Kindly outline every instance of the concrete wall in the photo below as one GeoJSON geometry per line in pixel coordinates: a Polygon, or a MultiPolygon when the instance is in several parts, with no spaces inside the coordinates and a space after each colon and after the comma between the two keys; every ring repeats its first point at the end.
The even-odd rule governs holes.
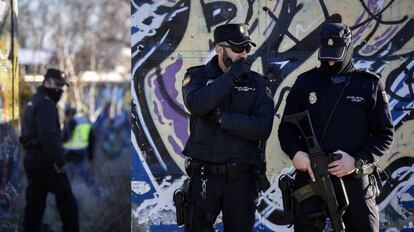
{"type": "Polygon", "coordinates": [[[245,22],[250,25],[252,39],[259,45],[250,54],[254,61],[253,69],[268,76],[272,80],[276,112],[272,134],[267,143],[268,177],[273,184],[263,197],[258,212],[265,216],[257,220],[255,231],[293,231],[285,226],[278,226],[271,213],[281,209],[281,197],[276,183],[279,175],[291,169],[291,163],[281,150],[277,137],[277,130],[287,95],[298,74],[319,65],[317,58],[319,30],[326,21],[344,22],[352,27],[355,46],[355,65],[360,68],[370,68],[381,75],[388,95],[392,117],[396,130],[395,141],[391,150],[380,159],[380,163],[390,176],[379,199],[382,231],[413,231],[414,193],[414,147],[413,138],[414,124],[412,112],[414,103],[413,81],[414,61],[414,11],[411,0],[390,1],[376,0],[321,1],[305,0],[238,0],[230,1],[196,0],[192,1],[166,0],[155,1],[131,0],[132,13],[131,28],[132,69],[133,125],[132,141],[135,149],[132,159],[132,230],[172,231],[175,223],[175,211],[172,201],[172,193],[183,182],[183,158],[181,152],[188,137],[188,112],[184,107],[181,92],[181,83],[187,68],[206,63],[214,54],[212,45],[213,31],[217,26],[230,22],[245,22]]]}
{"type": "Polygon", "coordinates": [[[18,108],[18,88],[19,82],[17,68],[17,35],[16,31],[17,13],[17,0],[13,1],[9,0],[1,0],[0,3],[0,231],[14,231],[17,227],[17,214],[16,201],[18,194],[17,168],[18,162],[18,142],[17,133],[18,117],[19,113],[18,108]]]}

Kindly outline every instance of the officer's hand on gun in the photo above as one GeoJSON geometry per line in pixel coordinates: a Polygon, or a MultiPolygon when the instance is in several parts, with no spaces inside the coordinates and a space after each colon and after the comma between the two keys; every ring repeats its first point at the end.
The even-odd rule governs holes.
{"type": "Polygon", "coordinates": [[[316,180],[313,171],[311,167],[311,163],[309,157],[309,156],[306,152],[300,151],[299,151],[294,155],[293,162],[294,168],[301,171],[308,172],[308,173],[314,183],[316,180]]]}
{"type": "Polygon", "coordinates": [[[355,159],[347,153],[343,151],[339,150],[336,151],[332,153],[341,155],[341,159],[335,161],[330,163],[328,166],[328,172],[332,175],[339,177],[342,177],[352,173],[355,171],[355,159]]]}
{"type": "Polygon", "coordinates": [[[247,78],[249,73],[250,73],[250,67],[251,65],[244,60],[238,60],[231,65],[228,71],[228,74],[231,76],[234,83],[238,83],[239,82],[243,79],[247,78]]]}

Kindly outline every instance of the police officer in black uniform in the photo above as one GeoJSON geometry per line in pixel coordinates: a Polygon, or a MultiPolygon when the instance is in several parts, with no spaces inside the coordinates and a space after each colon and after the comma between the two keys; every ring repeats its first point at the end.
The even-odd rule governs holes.
{"type": "Polygon", "coordinates": [[[247,55],[254,44],[250,39],[247,24],[228,24],[217,27],[214,32],[214,40],[216,55],[205,65],[189,68],[183,80],[182,92],[185,105],[191,114],[190,119],[190,136],[183,152],[185,156],[190,157],[190,161],[187,165],[187,174],[192,177],[190,194],[192,211],[190,223],[185,224],[186,231],[213,231],[213,225],[218,215],[222,210],[224,231],[252,231],[255,219],[255,199],[257,199],[255,170],[263,161],[261,148],[269,136],[272,128],[274,109],[274,105],[270,90],[267,86],[268,80],[259,74],[250,70],[250,66],[246,61],[247,55]]]}
{"type": "MultiPolygon", "coordinates": [[[[284,116],[308,110],[312,121],[316,136],[322,148],[327,153],[332,153],[340,155],[341,159],[330,163],[327,168],[334,182],[339,180],[335,177],[342,177],[349,200],[349,205],[344,215],[344,220],[346,231],[359,232],[379,231],[379,221],[378,208],[375,201],[376,189],[370,175],[363,172],[363,167],[376,161],[376,156],[382,156],[391,145],[393,138],[393,126],[389,111],[386,94],[380,82],[378,75],[366,70],[356,70],[352,61],[353,47],[351,31],[348,26],[338,23],[327,23],[321,31],[321,47],[319,53],[320,67],[301,74],[291,89],[286,101],[284,116]]],[[[282,149],[293,161],[293,165],[298,171],[295,181],[296,189],[309,183],[310,179],[315,180],[311,167],[307,151],[297,129],[291,124],[281,121],[279,128],[279,138],[282,149]]],[[[298,204],[299,209],[294,220],[294,227],[296,232],[307,231],[305,232],[322,231],[321,224],[316,222],[325,222],[325,216],[321,215],[322,209],[321,199],[316,195],[298,204]]]]}
{"type": "Polygon", "coordinates": [[[44,77],[43,85],[37,88],[36,94],[31,97],[30,101],[26,104],[22,125],[22,134],[20,140],[26,153],[24,159],[24,165],[28,181],[28,186],[26,190],[26,202],[23,225],[23,231],[27,231],[33,232],[41,230],[42,219],[46,205],[47,194],[50,192],[54,194],[59,212],[63,223],[63,231],[79,231],[77,205],[66,173],[64,167],[64,150],[62,144],[59,118],[56,106],[63,92],[63,86],[68,85],[64,73],[56,69],[48,69],[44,77]]]}

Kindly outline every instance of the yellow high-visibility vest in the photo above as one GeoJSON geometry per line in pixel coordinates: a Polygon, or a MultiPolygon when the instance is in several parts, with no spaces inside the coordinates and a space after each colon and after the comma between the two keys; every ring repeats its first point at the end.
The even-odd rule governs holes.
{"type": "Polygon", "coordinates": [[[75,127],[73,131],[72,136],[67,142],[63,144],[64,148],[68,150],[78,150],[85,149],[88,147],[89,141],[89,135],[91,131],[92,126],[91,123],[85,122],[81,123],[78,123],[75,127]]]}

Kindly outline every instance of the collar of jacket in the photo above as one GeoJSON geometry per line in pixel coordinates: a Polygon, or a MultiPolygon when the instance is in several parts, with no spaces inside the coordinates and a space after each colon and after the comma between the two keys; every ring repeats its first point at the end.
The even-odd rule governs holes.
{"type": "Polygon", "coordinates": [[[215,79],[219,76],[223,74],[223,72],[220,68],[218,64],[218,56],[216,55],[206,64],[205,73],[206,77],[207,77],[210,79],[215,79]]]}
{"type": "Polygon", "coordinates": [[[48,100],[52,100],[53,103],[53,100],[47,95],[45,91],[45,87],[42,85],[41,85],[37,87],[37,92],[46,99],[48,100]]]}

